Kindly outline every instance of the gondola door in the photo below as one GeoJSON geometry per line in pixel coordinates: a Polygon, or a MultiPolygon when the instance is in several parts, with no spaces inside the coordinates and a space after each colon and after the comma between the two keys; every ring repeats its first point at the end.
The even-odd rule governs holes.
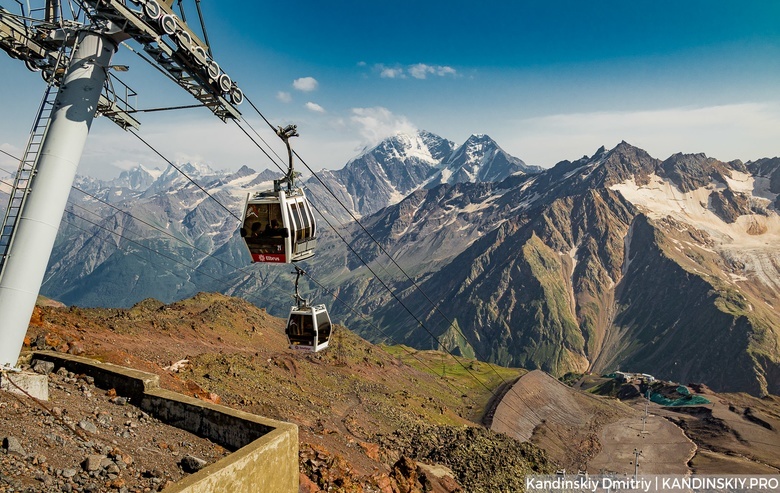
{"type": "Polygon", "coordinates": [[[306,259],[313,256],[315,252],[316,242],[316,224],[313,215],[311,211],[311,207],[302,190],[297,190],[295,194],[288,196],[285,205],[287,222],[290,232],[290,250],[289,257],[293,262],[306,259]]]}

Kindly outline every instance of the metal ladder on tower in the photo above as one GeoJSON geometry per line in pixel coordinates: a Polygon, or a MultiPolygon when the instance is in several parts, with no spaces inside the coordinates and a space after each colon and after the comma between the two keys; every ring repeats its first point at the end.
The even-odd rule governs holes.
{"type": "Polygon", "coordinates": [[[0,234],[0,278],[2,275],[18,223],[19,217],[29,192],[32,179],[35,173],[41,146],[47,131],[58,90],[56,84],[49,84],[40,105],[37,116],[33,125],[24,155],[20,163],[14,181],[0,234]]]}

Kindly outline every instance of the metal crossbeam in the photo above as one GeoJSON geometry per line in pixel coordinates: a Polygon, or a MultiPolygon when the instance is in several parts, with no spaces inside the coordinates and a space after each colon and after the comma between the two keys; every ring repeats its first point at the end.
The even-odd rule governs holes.
{"type": "MultiPolygon", "coordinates": [[[[42,22],[33,26],[27,26],[7,10],[0,7],[0,48],[7,52],[10,56],[23,60],[31,70],[41,70],[45,80],[55,86],[59,86],[61,77],[64,73],[69,59],[66,54],[70,49],[70,43],[67,39],[67,34],[55,24],[42,22]]],[[[128,103],[112,90],[111,86],[107,84],[105,90],[98,103],[98,113],[109,119],[124,129],[131,127],[138,128],[141,124],[129,114],[135,110],[128,103]]]]}
{"type": "MultiPolygon", "coordinates": [[[[49,63],[53,63],[56,58],[56,54],[59,49],[59,44],[48,35],[31,36],[31,29],[18,19],[14,14],[0,6],[0,48],[7,52],[11,57],[23,60],[28,63],[28,67],[39,67],[49,63]]],[[[56,26],[50,26],[50,29],[45,29],[41,32],[52,32],[56,26]]]]}
{"type": "Polygon", "coordinates": [[[139,10],[130,9],[122,0],[86,0],[82,2],[94,10],[93,16],[111,21],[124,33],[142,45],[145,52],[184,89],[223,120],[240,118],[241,114],[235,106],[243,99],[243,94],[217,64],[207,56],[205,46],[187,26],[175,16],[169,5],[163,2],[154,2],[157,7],[157,17],[150,16],[147,6],[152,0],[137,3],[145,5],[139,10]]]}

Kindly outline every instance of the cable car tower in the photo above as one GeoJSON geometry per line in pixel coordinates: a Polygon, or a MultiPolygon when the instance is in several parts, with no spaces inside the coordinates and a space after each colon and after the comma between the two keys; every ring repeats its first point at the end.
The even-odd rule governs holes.
{"type": "Polygon", "coordinates": [[[16,176],[0,234],[0,367],[12,370],[16,365],[91,124],[96,115],[104,115],[124,129],[137,128],[140,123],[131,116],[136,111],[127,101],[136,94],[109,72],[111,58],[123,41],[132,40],[139,44],[154,65],[223,121],[240,118],[241,114],[236,107],[244,100],[243,92],[213,58],[200,13],[200,0],[195,0],[204,41],[187,25],[182,0],[68,0],[39,0],[33,9],[30,0],[0,0],[0,48],[12,57],[23,61],[29,70],[41,71],[47,87],[16,176]]]}

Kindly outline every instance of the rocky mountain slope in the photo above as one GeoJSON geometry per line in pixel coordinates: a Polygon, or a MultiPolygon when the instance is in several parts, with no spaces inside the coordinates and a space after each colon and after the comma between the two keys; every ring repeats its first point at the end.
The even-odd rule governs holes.
{"type": "MultiPolygon", "coordinates": [[[[41,292],[66,303],[87,306],[129,306],[148,296],[172,302],[204,289],[252,295],[254,275],[240,272],[249,264],[245,249],[236,233],[246,195],[253,191],[272,188],[272,181],[280,177],[280,173],[268,170],[257,172],[245,166],[235,172],[215,171],[206,166],[187,163],[178,165],[197,185],[170,166],[163,171],[139,166],[108,182],[85,177],[77,179],[41,292]],[[236,279],[250,285],[235,292],[236,279]]],[[[352,218],[324,188],[319,179],[358,217],[402,200],[408,193],[421,189],[446,170],[449,182],[493,179],[537,170],[504,153],[488,136],[474,136],[456,150],[453,143],[424,130],[412,135],[400,135],[388,139],[351,161],[340,171],[323,171],[307,181],[308,192],[315,204],[336,224],[352,218]]],[[[284,281],[283,286],[272,296],[272,300],[286,300],[291,283],[284,281]]],[[[272,271],[260,277],[278,275],[272,271]]]]}
{"type": "MultiPolygon", "coordinates": [[[[600,149],[594,156],[560,164],[535,176],[513,176],[499,183],[446,186],[412,194],[402,202],[364,220],[364,225],[415,281],[420,290],[393,266],[380,270],[389,263],[356,227],[350,231],[356,250],[400,293],[397,300],[369,281],[371,275],[340,251],[326,250],[318,260],[331,285],[338,285],[341,296],[363,307],[363,314],[389,330],[371,336],[405,342],[421,347],[447,346],[451,350],[510,365],[544,369],[558,375],[574,370],[626,369],[649,372],[675,381],[704,381],[715,389],[748,391],[757,395],[778,391],[780,315],[775,301],[780,293],[780,224],[775,206],[776,160],[725,163],[702,155],[674,155],[663,162],[624,142],[611,150],[600,149]]],[[[342,312],[357,327],[361,319],[342,312]]],[[[362,325],[365,334],[373,328],[362,325]]]]}
{"type": "MultiPolygon", "coordinates": [[[[301,492],[340,491],[344,492],[423,493],[523,491],[525,475],[581,468],[597,474],[599,456],[622,457],[620,448],[608,444],[614,426],[633,436],[645,408],[638,390],[618,392],[623,404],[609,398],[585,395],[540,372],[494,366],[466,358],[457,361],[443,352],[415,350],[404,346],[375,346],[338,326],[329,349],[313,355],[287,349],[282,320],[245,301],[213,293],[204,293],[169,305],[150,298],[128,309],[91,309],[44,304],[37,307],[27,335],[27,348],[64,351],[158,374],[163,387],[242,410],[295,423],[299,428],[301,492]],[[480,420],[492,426],[499,434],[476,424],[480,420]]],[[[688,466],[697,473],[763,474],[775,472],[780,465],[773,447],[780,421],[780,402],[775,395],[759,399],[742,394],[716,394],[700,385],[693,388],[716,405],[666,409],[653,403],[650,427],[662,423],[696,443],[696,454],[688,466]]],[[[142,463],[143,455],[180,454],[179,442],[162,445],[160,435],[144,421],[143,413],[131,416],[127,408],[108,403],[121,410],[119,429],[130,423],[130,444],[158,443],[158,447],[128,445],[117,435],[113,446],[133,454],[134,466],[114,471],[116,484],[130,479],[125,475],[151,467],[142,463]]],[[[13,485],[22,482],[8,472],[25,471],[28,486],[56,474],[56,482],[67,482],[39,458],[52,452],[46,440],[36,440],[33,433],[16,433],[21,446],[36,460],[2,460],[0,471],[13,485]]],[[[106,392],[90,384],[87,376],[69,375],[76,386],[69,401],[93,402],[92,407],[62,407],[59,412],[70,419],[102,422],[110,412],[97,412],[95,396],[106,392]]],[[[71,436],[35,403],[14,398],[13,415],[42,424],[45,434],[71,436]]],[[[137,474],[139,482],[150,484],[152,491],[178,476],[179,464],[153,463],[154,474],[137,474]]],[[[604,379],[593,376],[568,376],[578,389],[610,395],[604,379]]],[[[655,441],[640,438],[650,457],[669,445],[663,436],[655,441]]],[[[611,470],[632,469],[628,458],[608,465],[611,470]]],[[[79,484],[85,487],[98,479],[77,472],[79,484]]],[[[72,390],[54,377],[58,390],[72,390]]]]}
{"type": "Polygon", "coordinates": [[[66,303],[84,306],[129,306],[147,297],[155,297],[169,302],[194,294],[207,285],[215,285],[215,289],[227,291],[231,287],[230,275],[249,264],[245,248],[236,234],[246,195],[257,188],[272,188],[272,180],[279,175],[266,171],[259,173],[244,167],[236,172],[216,172],[207,167],[185,164],[179,166],[215,199],[207,197],[201,190],[173,168],[162,171],[139,167],[124,173],[114,180],[105,182],[79,177],[72,192],[41,292],[66,303]]]}

